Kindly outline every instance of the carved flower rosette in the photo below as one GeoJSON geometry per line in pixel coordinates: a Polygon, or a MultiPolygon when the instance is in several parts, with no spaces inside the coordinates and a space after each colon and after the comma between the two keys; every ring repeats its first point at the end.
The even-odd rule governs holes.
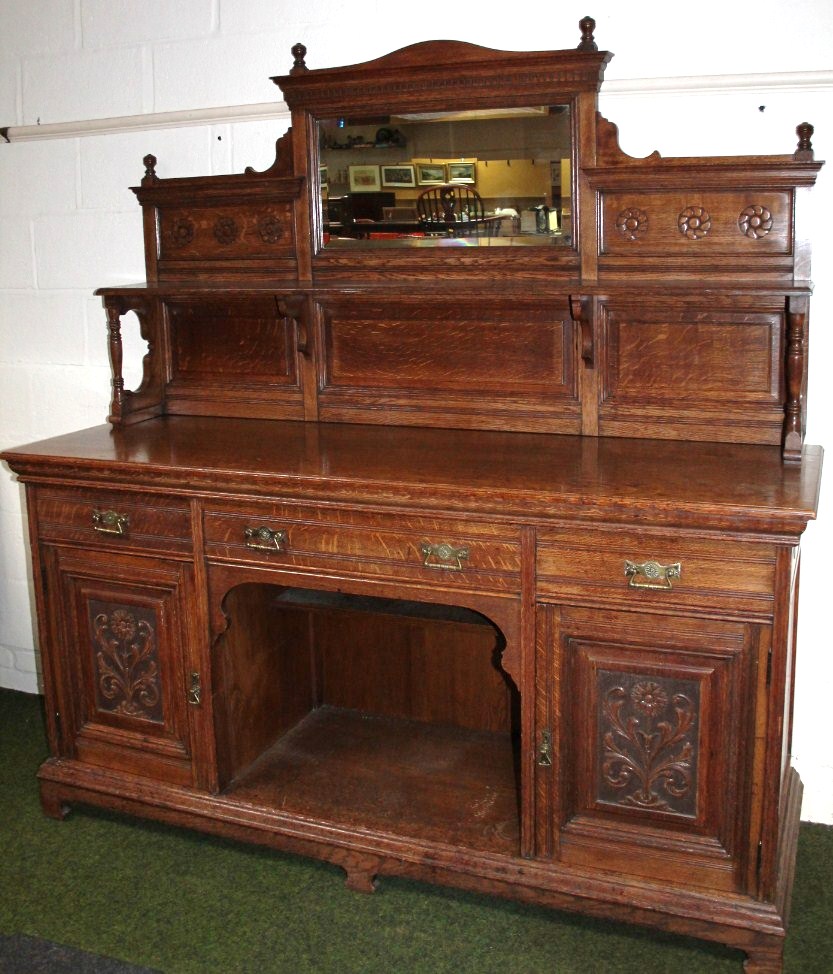
{"type": "Polygon", "coordinates": [[[751,239],[759,239],[765,236],[771,231],[773,223],[772,213],[766,208],[760,205],[750,205],[741,212],[738,218],[738,226],[741,233],[751,239]]]}
{"type": "Polygon", "coordinates": [[[700,206],[688,206],[678,215],[678,229],[683,236],[690,240],[699,240],[706,236],[711,230],[711,217],[707,210],[700,206]]]}
{"type": "Polygon", "coordinates": [[[168,232],[168,238],[172,246],[177,247],[187,246],[193,241],[195,234],[195,226],[192,220],[185,217],[181,217],[173,221],[168,232]]]}
{"type": "Polygon", "coordinates": [[[618,214],[616,218],[615,224],[617,231],[621,233],[626,240],[634,241],[647,232],[648,228],[648,215],[644,210],[637,208],[627,208],[618,214]]]}
{"type": "Polygon", "coordinates": [[[257,225],[258,232],[263,242],[267,244],[274,244],[279,242],[282,238],[284,234],[284,227],[282,221],[276,216],[272,214],[267,214],[259,217],[257,225]]]}
{"type": "Polygon", "coordinates": [[[235,220],[230,217],[219,217],[215,222],[213,230],[213,234],[218,243],[222,245],[230,245],[237,241],[240,235],[240,230],[235,220]]]}

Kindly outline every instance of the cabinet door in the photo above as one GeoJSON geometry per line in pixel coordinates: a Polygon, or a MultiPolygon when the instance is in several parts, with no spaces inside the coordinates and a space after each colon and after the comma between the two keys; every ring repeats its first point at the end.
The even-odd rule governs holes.
{"type": "Polygon", "coordinates": [[[50,636],[57,651],[61,754],[86,763],[181,784],[193,783],[188,695],[197,704],[200,696],[185,657],[189,644],[186,608],[193,588],[190,564],[74,550],[47,546],[43,554],[46,567],[50,636]]]}
{"type": "Polygon", "coordinates": [[[756,733],[756,702],[765,679],[770,628],[737,621],[591,609],[544,607],[540,611],[539,666],[538,853],[578,867],[609,870],[646,879],[736,892],[753,887],[757,853],[752,807],[752,777],[761,744],[756,733]]]}

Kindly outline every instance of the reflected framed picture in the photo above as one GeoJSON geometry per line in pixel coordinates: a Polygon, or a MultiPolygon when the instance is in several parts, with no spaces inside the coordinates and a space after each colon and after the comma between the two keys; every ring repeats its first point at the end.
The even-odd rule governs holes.
{"type": "Polygon", "coordinates": [[[446,183],[446,170],[444,164],[424,163],[416,164],[417,183],[422,186],[429,185],[440,185],[446,183]]]}
{"type": "Polygon", "coordinates": [[[458,163],[448,163],[448,181],[451,183],[459,183],[474,184],[476,181],[476,162],[462,162],[458,163]]]}
{"type": "Polygon", "coordinates": [[[379,191],[381,187],[379,167],[376,165],[352,165],[348,167],[349,169],[349,187],[351,192],[366,192],[379,191]]]}
{"type": "Polygon", "coordinates": [[[381,166],[381,178],[382,186],[395,188],[404,187],[416,187],[414,166],[410,164],[400,164],[398,165],[385,165],[381,166]]]}

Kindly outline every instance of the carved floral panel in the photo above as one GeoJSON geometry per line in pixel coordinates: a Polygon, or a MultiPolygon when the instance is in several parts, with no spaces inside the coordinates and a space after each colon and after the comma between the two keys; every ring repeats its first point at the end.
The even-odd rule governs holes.
{"type": "Polygon", "coordinates": [[[597,673],[598,726],[596,764],[596,801],[642,811],[656,811],[690,817],[697,816],[698,754],[700,690],[698,681],[602,670],[597,673]]]}
{"type": "Polygon", "coordinates": [[[789,192],[756,192],[752,197],[749,190],[715,189],[681,197],[679,193],[645,187],[626,190],[603,190],[600,194],[601,221],[599,256],[622,256],[641,259],[656,256],[678,256],[687,260],[731,256],[757,259],[763,255],[791,255],[793,246],[792,197],[789,192]]]}
{"type": "Polygon", "coordinates": [[[232,206],[224,205],[214,207],[194,205],[164,208],[160,211],[160,258],[177,260],[188,259],[250,259],[260,257],[279,257],[291,254],[294,244],[291,206],[287,203],[276,201],[271,203],[232,206]]]}
{"type": "Polygon", "coordinates": [[[158,622],[154,611],[147,608],[95,600],[89,601],[89,620],[93,666],[93,677],[96,706],[99,711],[127,716],[162,724],[164,720],[158,649],[158,622]]]}

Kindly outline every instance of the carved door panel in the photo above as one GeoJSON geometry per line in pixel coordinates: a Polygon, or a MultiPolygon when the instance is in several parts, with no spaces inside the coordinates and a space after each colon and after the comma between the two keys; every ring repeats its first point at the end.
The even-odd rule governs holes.
{"type": "Polygon", "coordinates": [[[58,684],[63,698],[57,702],[62,754],[83,762],[181,784],[193,783],[189,703],[199,703],[199,675],[193,674],[185,656],[189,647],[187,606],[192,588],[191,565],[110,554],[85,553],[57,547],[45,549],[49,596],[60,602],[50,613],[58,665],[64,672],[58,684]]]}
{"type": "Polygon", "coordinates": [[[752,776],[760,743],[756,738],[756,691],[765,674],[770,635],[768,627],[732,621],[590,609],[546,607],[541,610],[538,671],[544,674],[539,691],[538,818],[538,852],[574,866],[607,869],[656,881],[730,891],[752,889],[756,879],[757,840],[752,803],[752,776]]]}

